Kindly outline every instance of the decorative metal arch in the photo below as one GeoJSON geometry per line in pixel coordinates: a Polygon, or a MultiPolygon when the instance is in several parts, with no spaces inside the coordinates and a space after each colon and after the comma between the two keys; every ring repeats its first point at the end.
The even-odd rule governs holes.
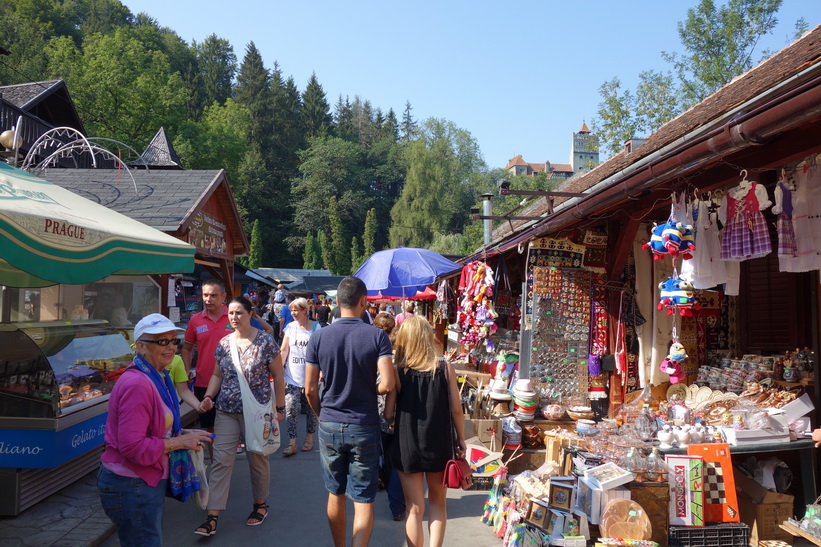
{"type": "Polygon", "coordinates": [[[112,160],[121,168],[127,172],[132,181],[136,192],[138,192],[136,182],[131,171],[119,156],[98,143],[98,141],[112,143],[131,152],[148,170],[148,166],[137,151],[126,144],[114,139],[99,137],[87,138],[74,128],[68,127],[58,127],[43,133],[31,147],[23,161],[21,168],[29,172],[42,172],[50,166],[55,165],[59,158],[73,158],[76,166],[76,155],[86,152],[90,154],[93,168],[97,168],[97,154],[105,159],[112,160]],[[35,164],[36,157],[48,153],[46,158],[35,164]]]}

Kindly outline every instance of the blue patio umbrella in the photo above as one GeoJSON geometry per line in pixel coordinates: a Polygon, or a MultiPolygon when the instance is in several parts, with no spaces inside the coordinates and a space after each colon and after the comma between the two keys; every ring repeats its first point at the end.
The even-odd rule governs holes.
{"type": "Polygon", "coordinates": [[[419,291],[424,291],[425,287],[433,283],[442,275],[461,269],[461,266],[428,249],[400,247],[377,252],[367,259],[354,275],[365,282],[370,296],[380,293],[384,296],[392,296],[409,297],[413,296],[419,291]]]}

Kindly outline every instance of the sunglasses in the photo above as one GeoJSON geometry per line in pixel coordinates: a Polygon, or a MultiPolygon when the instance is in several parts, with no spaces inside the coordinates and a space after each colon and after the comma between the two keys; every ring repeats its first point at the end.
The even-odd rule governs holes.
{"type": "Polygon", "coordinates": [[[164,347],[170,344],[177,346],[181,344],[182,340],[178,338],[171,339],[149,340],[138,340],[138,342],[149,343],[156,344],[164,347]]]}

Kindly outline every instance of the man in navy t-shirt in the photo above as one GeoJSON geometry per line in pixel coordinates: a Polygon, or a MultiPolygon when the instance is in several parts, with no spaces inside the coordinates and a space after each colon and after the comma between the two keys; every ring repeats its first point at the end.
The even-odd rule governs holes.
{"type": "Polygon", "coordinates": [[[373,504],[377,491],[381,435],[376,394],[385,394],[394,389],[396,378],[392,362],[391,346],[386,333],[363,322],[361,316],[367,306],[367,288],[360,279],[349,275],[340,282],[337,294],[337,303],[342,315],[329,326],[312,333],[306,352],[305,393],[312,408],[319,418],[319,440],[323,479],[328,492],[327,515],[334,543],[338,547],[346,545],[346,495],[353,501],[355,512],[353,523],[353,546],[368,545],[374,521],[373,504]],[[320,371],[324,381],[321,404],[319,389],[320,371]],[[377,372],[381,380],[377,386],[377,372]]]}

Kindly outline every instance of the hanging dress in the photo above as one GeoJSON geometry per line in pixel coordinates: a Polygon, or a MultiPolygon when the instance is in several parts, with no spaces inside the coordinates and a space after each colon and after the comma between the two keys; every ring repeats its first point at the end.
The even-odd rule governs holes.
{"type": "Polygon", "coordinates": [[[779,181],[776,186],[775,191],[775,204],[773,207],[772,212],[777,215],[778,253],[778,257],[794,257],[798,256],[795,234],[792,219],[793,210],[792,197],[792,191],[788,183],[784,181],[779,181]]]}
{"type": "Polygon", "coordinates": [[[698,214],[695,222],[696,236],[696,251],[693,258],[694,266],[694,275],[693,286],[697,289],[708,289],[727,282],[726,263],[720,259],[721,244],[719,236],[718,217],[717,208],[712,200],[703,200],[698,202],[698,214]]]}
{"type": "Polygon", "coordinates": [[[799,165],[795,173],[796,183],[796,189],[792,194],[792,221],[795,238],[797,257],[779,256],[780,272],[804,272],[821,269],[821,240],[818,236],[821,231],[821,169],[814,165],[803,167],[799,165]]]}
{"type": "Polygon", "coordinates": [[[745,180],[738,186],[728,192],[724,199],[722,215],[726,218],[720,254],[722,260],[739,262],[764,256],[770,253],[772,249],[768,226],[761,211],[769,207],[771,203],[768,198],[765,187],[759,184],[745,180]]]}
{"type": "Polygon", "coordinates": [[[694,238],[693,242],[695,249],[691,251],[692,258],[688,260],[682,260],[679,273],[681,279],[693,283],[696,276],[696,268],[695,261],[699,251],[699,245],[697,241],[696,226],[696,222],[693,216],[697,216],[697,201],[687,201],[683,193],[680,208],[684,211],[680,221],[685,225],[690,226],[693,233],[694,238]]]}

